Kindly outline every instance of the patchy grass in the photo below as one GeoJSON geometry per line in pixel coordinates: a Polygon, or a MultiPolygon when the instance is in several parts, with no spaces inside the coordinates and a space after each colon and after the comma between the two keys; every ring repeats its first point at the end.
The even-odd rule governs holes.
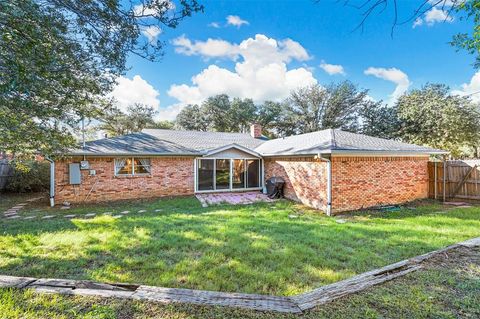
{"type": "Polygon", "coordinates": [[[27,215],[57,214],[54,219],[14,220],[0,219],[0,273],[21,276],[85,279],[107,282],[127,282],[160,286],[281,295],[291,295],[350,277],[356,274],[430,251],[470,238],[480,236],[480,207],[444,210],[440,205],[429,203],[416,208],[386,213],[367,213],[342,216],[347,222],[342,225],[332,218],[287,201],[241,206],[223,206],[202,208],[194,197],[167,200],[124,202],[110,204],[83,206],[65,210],[43,208],[40,212],[28,207],[20,214],[27,215]],[[61,215],[76,214],[80,217],[93,212],[98,213],[95,218],[66,219],[61,215]],[[109,212],[117,213],[129,209],[129,214],[119,219],[100,213],[109,212]],[[292,219],[289,215],[299,216],[292,219]]]}
{"type": "Polygon", "coordinates": [[[348,296],[323,306],[318,307],[301,315],[283,315],[276,313],[267,313],[228,308],[212,307],[202,307],[184,304],[171,304],[167,305],[127,300],[93,298],[38,294],[25,290],[0,289],[0,313],[3,318],[49,318],[122,318],[209,319],[213,318],[232,319],[289,319],[300,318],[304,319],[337,318],[409,318],[480,318],[480,249],[467,249],[463,248],[449,252],[447,256],[441,256],[428,262],[423,269],[377,287],[371,288],[361,293],[348,296]]]}
{"type": "Polygon", "coordinates": [[[45,196],[45,194],[41,193],[1,193],[0,191],[0,214],[19,203],[25,202],[27,199],[36,197],[45,196]]]}

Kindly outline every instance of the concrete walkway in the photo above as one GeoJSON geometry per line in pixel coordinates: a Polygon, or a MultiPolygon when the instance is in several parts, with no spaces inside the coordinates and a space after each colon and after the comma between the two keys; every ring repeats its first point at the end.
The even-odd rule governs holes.
{"type": "Polygon", "coordinates": [[[74,295],[123,298],[164,303],[186,303],[204,305],[234,307],[264,311],[288,313],[299,313],[342,297],[385,282],[422,268],[422,263],[436,255],[445,253],[453,249],[461,247],[471,248],[480,246],[480,237],[443,248],[432,252],[382,267],[336,283],[324,286],[306,293],[290,297],[250,294],[217,292],[198,290],[156,287],[126,284],[108,284],[77,280],[49,279],[39,279],[26,277],[0,276],[0,288],[5,287],[22,289],[28,288],[40,293],[56,293],[68,295],[74,295]]]}

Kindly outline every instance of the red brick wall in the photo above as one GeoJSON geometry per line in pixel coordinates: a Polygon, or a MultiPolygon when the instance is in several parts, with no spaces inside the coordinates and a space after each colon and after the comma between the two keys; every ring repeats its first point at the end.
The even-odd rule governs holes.
{"type": "Polygon", "coordinates": [[[265,168],[265,179],[275,176],[283,177],[286,181],[285,188],[285,194],[287,198],[297,201],[314,208],[324,210],[326,207],[326,184],[327,164],[311,157],[292,157],[288,158],[268,158],[264,160],[265,168]]]}
{"type": "Polygon", "coordinates": [[[123,176],[114,176],[114,158],[87,158],[90,164],[90,168],[96,170],[96,176],[89,176],[89,170],[82,170],[82,183],[79,185],[69,185],[69,179],[68,164],[74,162],[78,163],[81,159],[60,161],[55,163],[55,179],[56,183],[55,198],[57,204],[67,201],[72,202],[116,200],[181,195],[188,195],[194,193],[194,162],[193,158],[178,157],[156,157],[151,159],[152,174],[149,176],[135,176],[131,177],[123,176]]]}
{"type": "Polygon", "coordinates": [[[428,197],[428,168],[427,170],[428,157],[332,157],[332,208],[333,212],[338,212],[352,210],[356,210],[367,207],[389,204],[398,204],[414,200],[428,197]]]}

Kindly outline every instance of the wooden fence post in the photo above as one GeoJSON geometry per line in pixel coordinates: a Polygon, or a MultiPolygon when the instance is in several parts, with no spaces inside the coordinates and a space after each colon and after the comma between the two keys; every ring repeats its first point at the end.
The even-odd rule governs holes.
{"type": "Polygon", "coordinates": [[[443,160],[443,202],[446,202],[446,181],[447,165],[446,160],[444,155],[443,160]]]}

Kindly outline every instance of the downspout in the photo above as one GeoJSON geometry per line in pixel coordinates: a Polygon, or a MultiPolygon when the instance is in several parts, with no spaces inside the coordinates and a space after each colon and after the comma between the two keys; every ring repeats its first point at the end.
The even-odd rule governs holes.
{"type": "Polygon", "coordinates": [[[326,212],[327,216],[331,216],[332,214],[332,183],[331,164],[331,160],[327,158],[321,156],[320,152],[317,156],[319,158],[327,163],[327,208],[326,212]]]}
{"type": "Polygon", "coordinates": [[[50,206],[53,207],[54,207],[55,203],[54,199],[55,197],[55,162],[50,158],[46,156],[45,159],[50,162],[50,206]]]}

